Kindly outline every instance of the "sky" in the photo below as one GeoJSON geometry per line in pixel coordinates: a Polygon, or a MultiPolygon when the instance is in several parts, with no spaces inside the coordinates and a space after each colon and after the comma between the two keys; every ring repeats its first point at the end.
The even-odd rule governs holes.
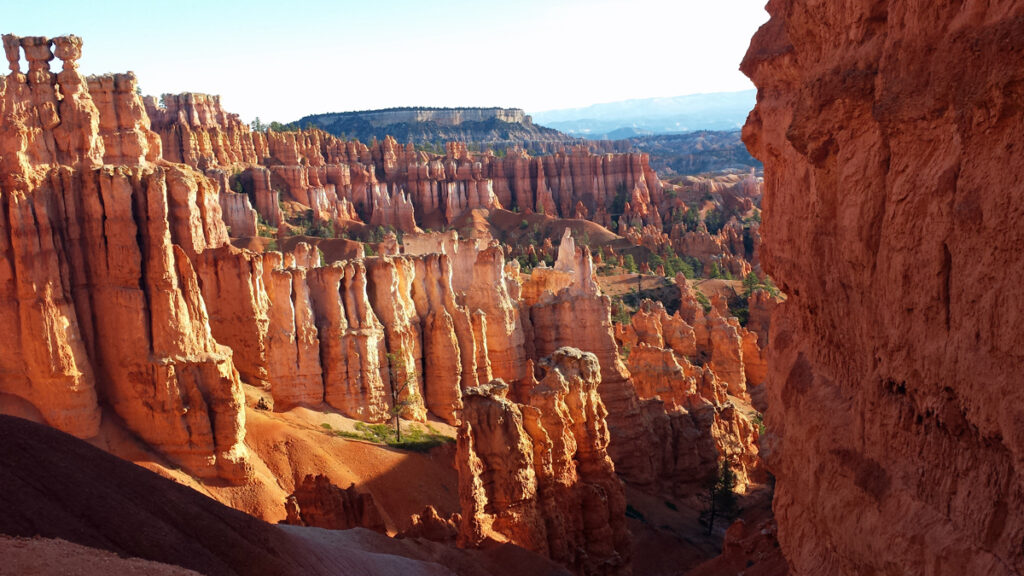
{"type": "Polygon", "coordinates": [[[224,108],[249,120],[289,122],[308,114],[405,106],[494,106],[523,108],[533,112],[629,99],[751,89],[752,85],[737,69],[752,35],[767,18],[763,0],[520,0],[515,2],[375,0],[173,1],[47,0],[43,2],[1,0],[2,32],[25,36],[79,35],[84,41],[80,70],[87,75],[134,70],[144,94],[195,92],[221,94],[224,108]]]}

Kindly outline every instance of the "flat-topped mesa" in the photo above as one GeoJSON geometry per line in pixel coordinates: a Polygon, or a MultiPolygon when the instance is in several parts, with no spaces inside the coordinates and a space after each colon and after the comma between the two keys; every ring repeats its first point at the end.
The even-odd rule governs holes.
{"type": "Polygon", "coordinates": [[[465,122],[481,122],[493,119],[508,123],[532,123],[532,118],[521,109],[511,108],[460,108],[444,109],[411,108],[405,109],[382,110],[362,112],[351,112],[333,115],[327,114],[321,115],[326,122],[346,115],[357,116],[375,127],[406,123],[431,122],[444,126],[457,126],[465,122]]]}
{"type": "Polygon", "coordinates": [[[366,142],[381,141],[390,135],[405,143],[419,145],[432,145],[437,142],[480,142],[504,148],[519,145],[528,146],[532,149],[554,150],[561,146],[577,144],[580,140],[553,129],[534,124],[532,118],[519,109],[487,108],[395,108],[390,109],[308,115],[293,123],[299,126],[313,126],[338,136],[353,138],[366,142]]]}
{"type": "Polygon", "coordinates": [[[741,67],[758,87],[758,104],[748,117],[743,136],[752,153],[766,165],[762,263],[788,295],[771,316],[766,422],[772,448],[767,462],[776,479],[774,504],[780,544],[794,574],[949,573],[999,575],[1024,574],[1024,389],[1021,374],[1024,333],[1024,261],[1018,249],[1024,242],[1024,197],[1017,183],[1024,181],[1024,109],[1020,106],[1024,72],[1024,6],[1019,2],[926,2],[859,0],[769,1],[770,20],[756,33],[741,67]]]}
{"type": "Polygon", "coordinates": [[[523,405],[506,399],[508,388],[502,381],[466,390],[464,420],[459,432],[457,459],[462,509],[459,543],[465,546],[479,545],[486,539],[507,541],[545,555],[580,574],[630,574],[630,540],[625,525],[625,495],[606,450],[610,438],[605,420],[607,412],[597,391],[601,371],[595,355],[570,348],[560,348],[544,365],[548,374],[532,388],[523,405]]]}

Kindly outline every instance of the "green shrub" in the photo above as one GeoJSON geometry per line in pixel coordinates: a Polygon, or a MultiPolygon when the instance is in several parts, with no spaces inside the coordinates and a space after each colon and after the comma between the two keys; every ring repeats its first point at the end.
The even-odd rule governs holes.
{"type": "Polygon", "coordinates": [[[766,430],[765,425],[763,419],[763,414],[758,412],[753,416],[752,421],[757,427],[760,435],[764,435],[766,430]]]}
{"type": "Polygon", "coordinates": [[[631,320],[630,310],[626,307],[621,298],[616,297],[612,299],[611,308],[611,317],[613,322],[619,324],[630,324],[631,320]]]}
{"type": "Polygon", "coordinates": [[[339,437],[375,443],[402,450],[426,453],[436,447],[456,441],[455,439],[441,434],[429,424],[425,426],[413,424],[407,424],[403,427],[402,440],[397,442],[395,429],[387,423],[369,424],[357,421],[354,426],[355,431],[339,430],[333,430],[329,424],[325,423],[320,426],[333,435],[339,437]]]}
{"type": "Polygon", "coordinates": [[[637,270],[637,266],[634,257],[630,254],[626,254],[623,259],[623,267],[629,272],[634,274],[637,270]]]}
{"type": "Polygon", "coordinates": [[[696,290],[696,298],[698,302],[704,309],[705,313],[710,312],[712,306],[710,302],[706,296],[702,293],[696,290]]]}

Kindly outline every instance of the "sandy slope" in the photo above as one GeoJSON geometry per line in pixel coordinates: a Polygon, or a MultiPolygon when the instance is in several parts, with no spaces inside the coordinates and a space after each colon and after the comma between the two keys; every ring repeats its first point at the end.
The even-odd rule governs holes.
{"type": "MultiPolygon", "coordinates": [[[[548,561],[521,550],[502,548],[485,551],[463,551],[426,541],[396,540],[366,530],[336,531],[271,525],[225,506],[189,488],[116,457],[71,436],[19,418],[0,416],[0,510],[0,535],[59,538],[78,545],[157,562],[180,566],[205,574],[285,575],[352,574],[438,575],[451,573],[469,575],[529,573],[534,574],[559,574],[565,572],[548,561]]],[[[95,551],[78,551],[91,558],[95,551]]]]}
{"type": "Polygon", "coordinates": [[[59,539],[41,538],[19,538],[0,535],[0,576],[103,576],[115,574],[122,576],[198,576],[197,572],[176,566],[134,558],[124,558],[110,552],[79,545],[59,539]]]}

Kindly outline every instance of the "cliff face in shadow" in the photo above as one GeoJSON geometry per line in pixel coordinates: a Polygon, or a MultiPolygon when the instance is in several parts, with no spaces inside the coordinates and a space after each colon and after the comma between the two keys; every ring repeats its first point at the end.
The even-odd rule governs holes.
{"type": "Polygon", "coordinates": [[[1024,42],[1024,4],[1019,2],[797,1],[770,1],[771,20],[755,35],[742,67],[759,88],[758,102],[745,127],[744,140],[765,166],[762,262],[789,297],[772,318],[769,357],[768,464],[777,477],[775,504],[781,545],[795,572],[802,574],[918,573],[923,574],[1014,574],[1024,570],[1024,490],[1018,471],[1024,463],[1024,392],[1020,385],[1024,261],[1015,247],[1024,242],[1024,197],[1016,186],[1024,177],[1019,151],[1024,143],[1024,71],[1019,64],[1024,42]]]}

